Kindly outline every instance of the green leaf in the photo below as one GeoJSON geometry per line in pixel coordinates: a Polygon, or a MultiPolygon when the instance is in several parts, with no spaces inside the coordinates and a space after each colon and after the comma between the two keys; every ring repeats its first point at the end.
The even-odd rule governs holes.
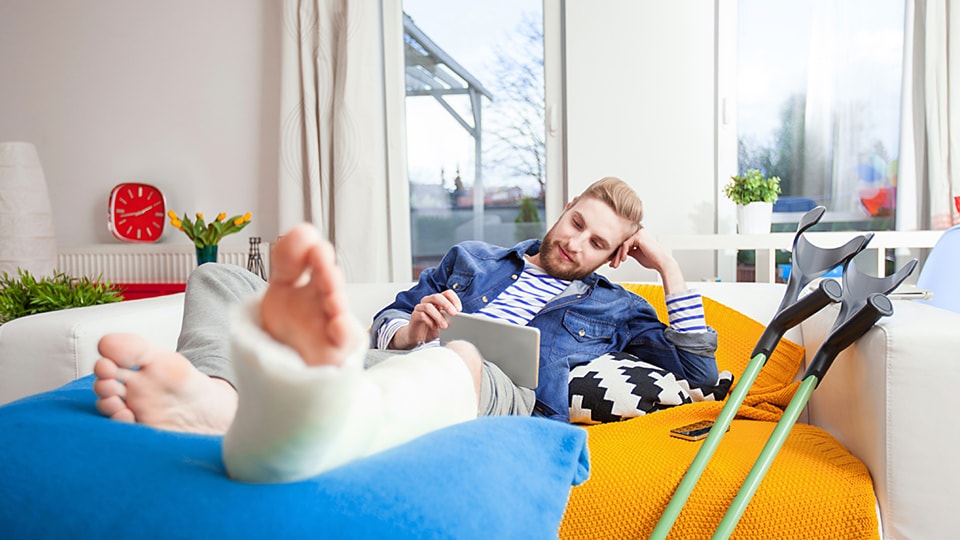
{"type": "Polygon", "coordinates": [[[0,280],[0,324],[23,316],[68,308],[122,301],[122,297],[113,286],[106,282],[102,282],[100,275],[95,281],[86,277],[75,279],[57,271],[51,276],[38,279],[26,271],[18,269],[18,279],[14,279],[5,273],[0,280]]]}

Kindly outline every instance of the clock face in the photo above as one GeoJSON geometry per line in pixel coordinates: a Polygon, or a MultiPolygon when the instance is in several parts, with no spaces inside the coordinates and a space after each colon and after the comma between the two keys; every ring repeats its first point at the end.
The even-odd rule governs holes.
{"type": "Polygon", "coordinates": [[[154,242],[159,240],[164,228],[166,209],[164,196],[158,188],[148,184],[124,182],[114,187],[110,195],[108,226],[113,235],[120,240],[131,242],[154,242]]]}

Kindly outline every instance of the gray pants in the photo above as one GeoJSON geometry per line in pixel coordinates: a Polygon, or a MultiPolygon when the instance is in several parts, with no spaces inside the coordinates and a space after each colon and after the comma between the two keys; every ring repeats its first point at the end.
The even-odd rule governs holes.
{"type": "MultiPolygon", "coordinates": [[[[220,378],[234,385],[235,375],[230,355],[229,324],[229,311],[234,304],[264,289],[267,285],[260,277],[239,266],[214,263],[208,263],[199,266],[190,276],[186,289],[183,320],[177,347],[177,351],[187,358],[202,372],[210,376],[220,378]]],[[[495,415],[531,415],[535,402],[533,390],[516,386],[497,366],[485,361],[481,377],[481,389],[478,413],[482,416],[495,415]]],[[[366,364],[371,366],[389,356],[400,354],[416,354],[416,352],[371,350],[368,354],[366,364]]]]}

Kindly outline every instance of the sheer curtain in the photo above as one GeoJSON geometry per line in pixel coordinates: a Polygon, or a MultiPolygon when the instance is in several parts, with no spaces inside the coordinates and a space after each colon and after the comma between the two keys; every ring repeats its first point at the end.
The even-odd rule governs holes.
{"type": "Polygon", "coordinates": [[[280,175],[279,180],[279,225],[282,232],[302,221],[313,222],[335,246],[339,262],[350,282],[391,281],[388,197],[380,2],[337,0],[284,0],[283,18],[280,175]]]}
{"type": "Polygon", "coordinates": [[[873,0],[850,0],[842,2],[818,0],[811,3],[811,30],[807,61],[806,100],[802,123],[803,186],[801,195],[817,200],[821,198],[831,211],[851,215],[861,214],[861,199],[893,187],[898,146],[896,118],[891,121],[887,111],[900,103],[900,73],[888,70],[891,58],[900,54],[899,41],[885,38],[884,32],[889,20],[889,3],[883,6],[884,14],[878,13],[873,0]]]}
{"type": "Polygon", "coordinates": [[[949,0],[910,0],[907,5],[908,18],[905,57],[902,155],[898,221],[898,229],[944,229],[960,222],[960,213],[954,205],[954,197],[960,196],[960,9],[952,9],[949,0]]]}

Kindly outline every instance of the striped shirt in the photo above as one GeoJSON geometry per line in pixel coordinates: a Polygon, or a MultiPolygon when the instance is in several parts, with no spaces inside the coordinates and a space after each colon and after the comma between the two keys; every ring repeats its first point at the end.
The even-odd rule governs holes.
{"type": "Polygon", "coordinates": [[[679,332],[700,332],[707,331],[702,298],[698,291],[688,290],[679,293],[675,293],[665,296],[670,327],[679,332]]]}
{"type": "Polygon", "coordinates": [[[526,325],[550,301],[566,289],[571,282],[550,276],[542,269],[531,263],[527,262],[521,275],[502,293],[482,309],[479,313],[493,319],[503,320],[519,325],[526,325]]]}
{"type": "MultiPolygon", "coordinates": [[[[493,319],[504,320],[517,325],[525,325],[551,300],[565,289],[571,282],[550,276],[543,270],[530,262],[526,262],[524,269],[516,280],[491,302],[477,313],[493,319]]],[[[403,319],[392,319],[383,326],[377,336],[377,349],[387,349],[395,334],[401,328],[410,322],[403,319]]],[[[417,346],[416,348],[439,345],[439,339],[417,346]]]]}
{"type": "MultiPolygon", "coordinates": [[[[550,276],[542,269],[528,261],[521,275],[504,291],[477,313],[495,319],[504,320],[514,324],[525,325],[548,303],[567,288],[571,282],[550,276]]],[[[701,332],[707,330],[701,294],[695,291],[690,290],[665,296],[667,306],[669,323],[676,332],[701,332]]],[[[410,323],[407,319],[392,319],[385,324],[377,334],[377,349],[388,349],[395,333],[401,328],[410,323]]],[[[419,345],[417,348],[440,345],[438,340],[419,345]]]]}

